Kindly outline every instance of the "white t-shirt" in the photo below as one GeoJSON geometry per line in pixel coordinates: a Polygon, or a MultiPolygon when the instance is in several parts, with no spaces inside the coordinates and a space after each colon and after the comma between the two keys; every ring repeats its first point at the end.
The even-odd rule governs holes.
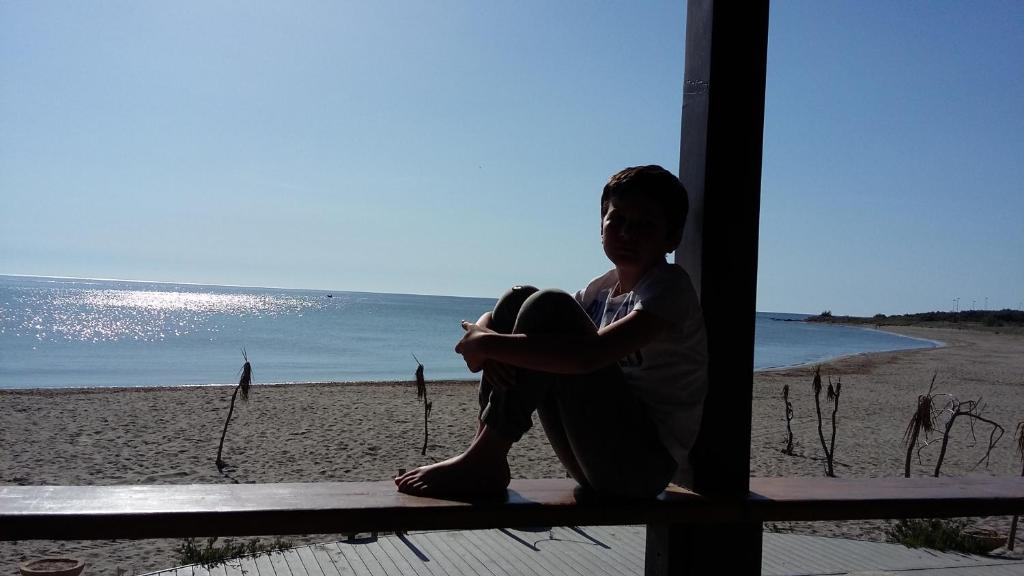
{"type": "Polygon", "coordinates": [[[661,440],[678,464],[673,482],[692,487],[692,471],[689,461],[689,453],[698,433],[707,386],[707,350],[704,320],[689,276],[681,267],[667,262],[654,266],[631,291],[615,297],[610,296],[619,282],[614,269],[593,280],[582,290],[575,294],[576,299],[600,329],[636,310],[642,310],[668,321],[669,327],[648,345],[622,358],[619,363],[627,382],[644,404],[657,427],[661,440]]]}

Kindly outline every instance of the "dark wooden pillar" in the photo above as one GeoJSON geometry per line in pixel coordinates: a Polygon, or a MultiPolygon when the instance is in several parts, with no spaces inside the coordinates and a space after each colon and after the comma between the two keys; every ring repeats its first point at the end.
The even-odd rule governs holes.
{"type": "MultiPolygon", "coordinates": [[[[676,261],[689,271],[699,292],[707,326],[709,353],[709,386],[700,433],[692,455],[697,492],[721,499],[744,499],[749,489],[751,412],[759,211],[769,2],[760,0],[738,3],[721,0],[688,0],[680,175],[691,196],[691,212],[683,242],[676,253],[676,261]]],[[[754,522],[737,524],[652,526],[648,528],[648,574],[760,574],[762,525],[754,522]]]]}

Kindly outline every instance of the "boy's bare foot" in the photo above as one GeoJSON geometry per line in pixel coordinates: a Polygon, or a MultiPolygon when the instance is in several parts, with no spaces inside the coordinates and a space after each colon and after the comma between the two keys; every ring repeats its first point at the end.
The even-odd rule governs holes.
{"type": "Polygon", "coordinates": [[[475,497],[503,495],[510,481],[510,473],[507,461],[507,455],[512,443],[485,425],[479,432],[468,449],[464,453],[444,461],[412,470],[395,478],[396,486],[400,492],[421,496],[458,496],[475,497]]]}
{"type": "Polygon", "coordinates": [[[468,457],[465,453],[444,461],[414,469],[394,479],[399,492],[420,496],[457,496],[476,497],[502,495],[510,483],[510,473],[507,462],[495,464],[468,457]]]}

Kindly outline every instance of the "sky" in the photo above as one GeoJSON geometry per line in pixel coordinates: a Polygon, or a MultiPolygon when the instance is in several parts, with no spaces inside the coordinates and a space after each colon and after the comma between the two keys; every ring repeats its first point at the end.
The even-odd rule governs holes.
{"type": "MultiPolygon", "coordinates": [[[[599,196],[607,177],[625,166],[656,163],[677,173],[684,59],[685,2],[236,2],[0,1],[0,273],[320,289],[497,297],[509,285],[525,283],[575,290],[609,267],[599,241],[599,196]]],[[[960,308],[1024,308],[1024,30],[1024,2],[833,2],[777,0],[771,6],[760,228],[758,310],[869,315],[952,309],[956,297],[960,308]]]]}

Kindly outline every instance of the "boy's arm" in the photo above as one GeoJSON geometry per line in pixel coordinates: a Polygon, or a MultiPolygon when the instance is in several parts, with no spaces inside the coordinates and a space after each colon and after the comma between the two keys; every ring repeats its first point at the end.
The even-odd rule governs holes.
{"type": "Polygon", "coordinates": [[[648,344],[670,325],[667,321],[644,310],[637,310],[599,330],[597,334],[585,336],[501,334],[494,333],[476,324],[464,323],[465,334],[456,347],[456,352],[462,354],[471,370],[475,372],[482,368],[485,361],[493,360],[524,368],[554,373],[579,374],[591,372],[613,363],[648,344]]]}

